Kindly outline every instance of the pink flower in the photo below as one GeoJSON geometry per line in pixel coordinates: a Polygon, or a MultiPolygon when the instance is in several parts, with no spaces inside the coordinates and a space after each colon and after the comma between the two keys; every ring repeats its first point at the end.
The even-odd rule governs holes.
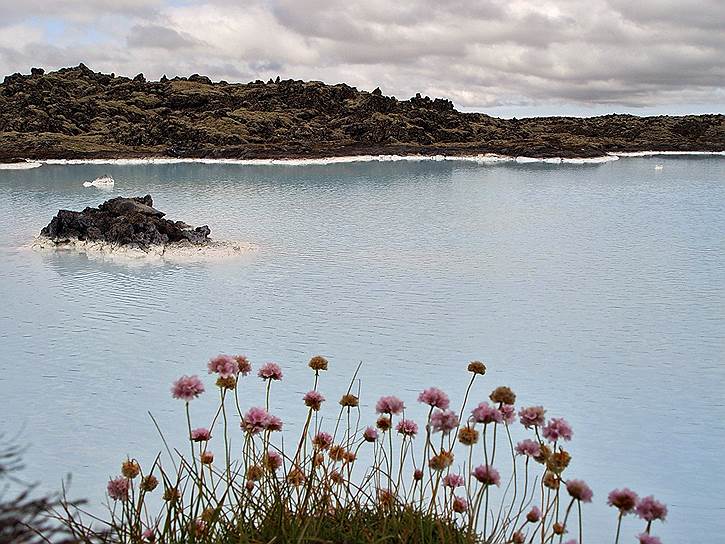
{"type": "Polygon", "coordinates": [[[251,434],[257,434],[263,430],[278,431],[282,429],[282,422],[278,417],[270,415],[265,409],[259,407],[255,407],[248,410],[248,412],[242,417],[241,428],[251,434]]]}
{"type": "Polygon", "coordinates": [[[407,419],[403,419],[398,422],[396,429],[399,434],[413,438],[417,434],[418,430],[418,425],[414,421],[407,419]]]}
{"type": "Polygon", "coordinates": [[[536,427],[540,427],[544,425],[545,409],[541,406],[534,406],[532,407],[522,408],[519,412],[520,421],[522,425],[527,428],[536,427]]]}
{"type": "Polygon", "coordinates": [[[394,396],[383,396],[377,401],[376,406],[376,413],[383,413],[392,415],[401,413],[405,407],[403,401],[394,396]]]}
{"type": "Polygon", "coordinates": [[[635,492],[627,488],[620,489],[616,489],[610,492],[608,496],[608,505],[615,507],[624,515],[625,515],[633,511],[639,498],[635,492]]]}
{"type": "Polygon", "coordinates": [[[205,428],[198,428],[191,431],[191,440],[197,442],[202,442],[210,440],[211,434],[209,430],[205,428]]]}
{"type": "Polygon", "coordinates": [[[522,455],[526,455],[530,457],[538,457],[541,453],[541,448],[540,443],[531,439],[526,439],[521,441],[516,445],[515,449],[516,453],[522,455]]]}
{"type": "Polygon", "coordinates": [[[315,390],[312,390],[304,395],[303,400],[306,406],[310,407],[312,410],[317,411],[320,409],[321,405],[325,400],[324,396],[315,390]]]}
{"type": "Polygon", "coordinates": [[[128,500],[129,486],[129,480],[125,478],[121,477],[117,477],[117,478],[109,480],[107,487],[107,491],[110,498],[114,500],[126,501],[128,500]]]}
{"type": "Polygon", "coordinates": [[[318,432],[312,439],[312,444],[318,448],[324,450],[330,447],[333,441],[333,437],[329,433],[323,432],[318,432]]]}
{"type": "Polygon", "coordinates": [[[422,480],[423,476],[423,471],[420,469],[415,469],[413,475],[413,479],[416,481],[418,481],[422,480]]]}
{"type": "Polygon", "coordinates": [[[498,409],[493,407],[486,402],[482,402],[477,407],[472,410],[472,415],[475,421],[479,423],[489,424],[490,423],[503,423],[503,417],[501,413],[498,409]]]}
{"type": "Polygon", "coordinates": [[[251,372],[252,368],[250,363],[245,355],[234,355],[233,358],[238,366],[238,372],[244,376],[245,376],[251,372]]]}
{"type": "Polygon", "coordinates": [[[267,467],[276,472],[283,464],[283,460],[280,454],[273,450],[268,450],[265,462],[267,467]]]}
{"type": "Polygon", "coordinates": [[[443,479],[443,484],[448,487],[453,488],[459,487],[465,485],[465,480],[461,475],[455,474],[447,474],[443,479]]]}
{"type": "Polygon", "coordinates": [[[591,502],[593,495],[591,488],[583,480],[571,479],[567,482],[566,487],[568,492],[573,498],[583,502],[591,502]]]}
{"type": "Polygon", "coordinates": [[[283,426],[282,420],[278,417],[273,415],[269,415],[265,426],[266,430],[271,431],[281,431],[283,426]]]}
{"type": "Polygon", "coordinates": [[[468,508],[468,501],[464,498],[456,496],[453,500],[452,504],[452,508],[454,512],[461,513],[465,512],[468,508]]]}
{"type": "Polygon", "coordinates": [[[258,372],[258,376],[264,380],[268,379],[271,380],[280,380],[283,378],[283,374],[278,364],[273,362],[268,362],[261,367],[258,372]]]}
{"type": "Polygon", "coordinates": [[[664,521],[668,513],[666,505],[658,501],[652,496],[648,496],[639,500],[635,509],[637,515],[644,520],[650,522],[658,519],[664,521]]]}
{"type": "Polygon", "coordinates": [[[515,407],[511,404],[502,404],[499,409],[500,413],[501,411],[503,421],[507,424],[513,424],[516,418],[515,407]]]}
{"type": "Polygon", "coordinates": [[[378,433],[376,429],[372,427],[367,427],[363,433],[363,437],[366,442],[375,442],[378,438],[378,433]]]}
{"type": "Polygon", "coordinates": [[[527,521],[531,523],[535,523],[539,521],[541,518],[542,513],[538,506],[533,506],[527,514],[526,517],[527,521]]]}
{"type": "Polygon", "coordinates": [[[174,382],[171,390],[173,398],[180,399],[189,402],[204,392],[204,385],[197,375],[189,376],[184,375],[174,382]]]}
{"type": "Polygon", "coordinates": [[[449,399],[446,393],[439,389],[434,387],[431,387],[420,393],[418,397],[418,401],[430,405],[428,406],[439,408],[445,411],[449,406],[449,399]]]}
{"type": "Polygon", "coordinates": [[[662,542],[659,538],[652,535],[646,533],[642,533],[637,536],[639,544],[662,544],[662,542]]]}
{"type": "Polygon", "coordinates": [[[480,465],[474,469],[473,474],[476,479],[480,482],[486,485],[493,485],[500,486],[500,475],[496,469],[489,465],[480,465]]]}
{"type": "Polygon", "coordinates": [[[542,434],[546,438],[551,442],[555,442],[560,439],[565,440],[571,440],[573,433],[570,425],[562,418],[552,418],[549,422],[543,429],[542,434]]]}
{"type": "Polygon", "coordinates": [[[155,541],[155,534],[153,530],[151,529],[145,529],[142,534],[142,538],[147,542],[151,543],[155,541]]]}
{"type": "Polygon", "coordinates": [[[449,410],[436,410],[431,415],[430,419],[433,432],[440,432],[447,434],[458,427],[459,423],[459,419],[453,411],[449,410]]]}
{"type": "Polygon", "coordinates": [[[236,376],[239,371],[239,366],[233,357],[228,355],[220,354],[209,361],[207,366],[209,373],[217,373],[222,377],[229,377],[236,376]]]}

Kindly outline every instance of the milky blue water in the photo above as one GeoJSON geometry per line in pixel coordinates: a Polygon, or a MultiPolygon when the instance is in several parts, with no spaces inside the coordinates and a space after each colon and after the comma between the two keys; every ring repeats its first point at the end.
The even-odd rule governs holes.
{"type": "MultiPolygon", "coordinates": [[[[152,411],[172,443],[183,446],[183,406],[169,397],[169,383],[183,373],[203,373],[207,358],[219,352],[246,353],[254,363],[275,359],[285,368],[285,380],[274,386],[272,407],[293,430],[303,416],[299,398],[312,384],[305,362],[314,353],[326,354],[332,364],[321,385],[331,411],[360,360],[364,420],[372,420],[372,404],[380,394],[400,394],[414,417],[423,415],[414,398],[423,387],[437,384],[459,399],[467,382],[466,363],[473,358],[485,360],[490,369],[472,399],[479,403],[497,385],[510,384],[524,405],[544,404],[552,416],[565,416],[575,428],[571,474],[587,480],[594,488],[595,504],[585,506],[586,524],[597,543],[610,540],[615,516],[605,505],[608,490],[626,485],[664,500],[671,508],[668,522],[654,529],[667,542],[714,542],[725,533],[723,453],[725,442],[725,159],[629,158],[598,165],[478,165],[456,162],[342,164],[322,166],[48,166],[26,171],[0,171],[0,428],[28,445],[26,477],[56,490],[65,474],[72,473],[71,494],[98,500],[121,459],[130,454],[148,462],[162,446],[146,410],[152,411]],[[42,254],[20,249],[60,208],[80,209],[114,195],[146,195],[171,217],[210,225],[215,236],[254,242],[260,250],[237,260],[218,263],[129,265],[75,254],[42,254]],[[82,181],[107,172],[117,180],[112,193],[82,188],[82,181]]],[[[263,402],[262,381],[248,376],[241,398],[245,407],[263,402]]],[[[211,397],[192,404],[195,422],[211,410],[211,397]]],[[[629,517],[623,526],[630,535],[641,525],[629,517]]]]}

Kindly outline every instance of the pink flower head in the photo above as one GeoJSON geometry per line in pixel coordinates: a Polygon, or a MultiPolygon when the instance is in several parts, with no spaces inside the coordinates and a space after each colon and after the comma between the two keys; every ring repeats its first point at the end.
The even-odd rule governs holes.
{"type": "Polygon", "coordinates": [[[608,505],[615,507],[624,515],[625,515],[633,511],[639,498],[635,492],[627,488],[617,489],[610,492],[608,496],[608,505]]]}
{"type": "Polygon", "coordinates": [[[413,475],[413,479],[416,481],[418,481],[422,480],[423,476],[423,471],[420,469],[415,469],[413,475]]]}
{"type": "Polygon", "coordinates": [[[527,514],[526,517],[527,521],[531,523],[536,523],[541,519],[542,513],[538,506],[533,506],[527,514]]]}
{"type": "Polygon", "coordinates": [[[648,496],[639,500],[635,509],[636,514],[645,521],[651,522],[658,519],[664,521],[668,513],[666,505],[658,501],[652,496],[648,496]]]}
{"type": "Polygon", "coordinates": [[[519,412],[520,421],[522,425],[527,428],[536,427],[540,427],[544,425],[545,417],[545,409],[541,406],[531,406],[533,407],[522,408],[519,412]]]}
{"type": "Polygon", "coordinates": [[[281,431],[283,426],[282,420],[278,417],[273,415],[269,415],[265,425],[265,429],[269,431],[281,431]]]}
{"type": "Polygon", "coordinates": [[[542,435],[551,442],[555,442],[561,439],[564,440],[571,440],[573,433],[571,426],[562,418],[552,418],[549,422],[543,429],[542,435]]]}
{"type": "Polygon", "coordinates": [[[418,425],[414,421],[407,419],[401,419],[396,427],[397,432],[402,435],[414,438],[418,431],[418,425]]]}
{"type": "Polygon", "coordinates": [[[435,410],[431,415],[430,419],[433,432],[442,432],[443,434],[447,434],[458,427],[459,423],[459,417],[451,410],[435,410]]]}
{"type": "Polygon", "coordinates": [[[283,462],[281,455],[277,452],[273,450],[268,450],[265,462],[266,464],[271,470],[276,471],[282,466],[283,462]]]}
{"type": "Polygon", "coordinates": [[[323,432],[318,432],[312,439],[312,444],[318,448],[322,450],[326,450],[331,446],[333,441],[333,437],[329,433],[323,432]]]}
{"type": "Polygon", "coordinates": [[[503,417],[500,411],[487,403],[488,402],[482,402],[477,407],[472,410],[472,415],[475,421],[479,423],[489,424],[490,423],[503,423],[503,417]]]}
{"type": "Polygon", "coordinates": [[[502,404],[499,409],[501,413],[503,421],[507,424],[513,424],[516,418],[516,414],[514,405],[510,404],[502,404]]]}
{"type": "Polygon", "coordinates": [[[155,541],[155,534],[153,530],[151,529],[145,529],[142,534],[142,538],[147,542],[151,543],[155,541]]]}
{"type": "Polygon", "coordinates": [[[241,428],[251,434],[256,434],[266,429],[269,422],[270,415],[264,408],[258,407],[254,407],[249,409],[242,419],[241,428]]]}
{"type": "Polygon", "coordinates": [[[249,361],[245,355],[234,355],[233,358],[237,364],[238,368],[238,372],[243,375],[241,376],[246,376],[252,369],[251,365],[249,361]]]}
{"type": "Polygon", "coordinates": [[[474,469],[473,474],[476,479],[480,482],[486,485],[493,485],[500,486],[500,475],[496,469],[489,465],[480,465],[474,469]]]}
{"type": "Polygon", "coordinates": [[[571,479],[567,482],[566,487],[568,492],[573,498],[583,502],[591,502],[593,495],[591,488],[583,480],[571,479]]]}
{"type": "Polygon", "coordinates": [[[258,376],[264,380],[281,380],[283,376],[282,370],[278,364],[273,362],[268,362],[261,367],[258,372],[258,376]]]}
{"type": "Polygon", "coordinates": [[[443,484],[448,487],[453,488],[459,487],[465,485],[465,480],[461,475],[455,474],[447,474],[443,479],[443,484]]]}
{"type": "Polygon", "coordinates": [[[452,508],[454,512],[461,513],[465,512],[468,508],[468,502],[465,498],[456,496],[453,500],[452,504],[452,508]]]}
{"type": "Polygon", "coordinates": [[[435,407],[445,411],[449,406],[449,398],[446,393],[439,389],[434,387],[432,387],[425,390],[419,394],[418,399],[419,402],[427,404],[432,407],[435,407]]]}
{"type": "Polygon", "coordinates": [[[521,441],[516,445],[515,449],[516,453],[522,455],[526,455],[530,457],[538,457],[541,453],[541,447],[539,442],[531,439],[526,439],[521,441]]]}
{"type": "Polygon", "coordinates": [[[646,533],[642,533],[637,536],[639,544],[662,544],[662,540],[657,537],[646,533]]]}
{"type": "Polygon", "coordinates": [[[220,354],[209,361],[207,366],[209,373],[217,373],[222,377],[229,377],[236,376],[239,371],[239,366],[233,357],[228,355],[220,354]]]}
{"type": "Polygon", "coordinates": [[[199,396],[206,389],[197,375],[189,376],[184,375],[173,383],[171,391],[173,397],[188,402],[199,396]]]}
{"type": "Polygon", "coordinates": [[[363,433],[363,437],[366,442],[373,442],[377,441],[378,437],[378,432],[375,428],[371,427],[367,427],[363,433]]]}
{"type": "Polygon", "coordinates": [[[109,480],[107,487],[107,491],[110,498],[114,500],[126,501],[128,500],[129,486],[129,480],[123,477],[117,477],[117,478],[109,480]]]}
{"type": "Polygon", "coordinates": [[[210,440],[211,434],[209,430],[205,428],[198,428],[191,431],[191,440],[197,442],[204,442],[210,440]]]}
{"type": "Polygon", "coordinates": [[[393,414],[399,414],[403,411],[405,407],[403,402],[398,398],[394,396],[383,396],[377,401],[376,406],[376,413],[395,415],[393,414]]]}
{"type": "Polygon", "coordinates": [[[317,411],[320,409],[321,405],[325,400],[324,396],[314,389],[304,395],[303,400],[306,406],[310,407],[312,410],[317,411]]]}

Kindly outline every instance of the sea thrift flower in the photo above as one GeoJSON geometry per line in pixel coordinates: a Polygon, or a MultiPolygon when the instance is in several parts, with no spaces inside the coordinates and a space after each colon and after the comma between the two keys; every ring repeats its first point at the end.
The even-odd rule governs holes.
{"type": "Polygon", "coordinates": [[[359,406],[359,401],[358,397],[352,394],[346,394],[341,397],[339,403],[341,406],[351,408],[359,406]]]}
{"type": "Polygon", "coordinates": [[[343,446],[339,445],[331,446],[328,454],[330,458],[334,461],[340,461],[344,460],[345,454],[345,450],[343,446]]]}
{"type": "Polygon", "coordinates": [[[486,367],[485,364],[479,361],[473,361],[468,364],[467,370],[472,373],[476,375],[484,375],[486,371],[486,367]]]}
{"type": "Polygon", "coordinates": [[[248,375],[251,372],[252,368],[250,363],[245,355],[234,355],[233,358],[237,364],[238,368],[238,373],[244,376],[248,375]]]}
{"type": "Polygon", "coordinates": [[[142,538],[147,542],[151,543],[155,541],[155,534],[153,530],[151,529],[145,529],[142,534],[142,538]]]}
{"type": "Polygon", "coordinates": [[[201,534],[205,532],[206,530],[206,522],[201,519],[196,519],[193,524],[193,528],[192,532],[196,534],[201,534]]]}
{"type": "Polygon", "coordinates": [[[524,544],[526,539],[525,535],[520,531],[517,531],[513,533],[512,538],[512,544],[524,544]]]}
{"type": "Polygon", "coordinates": [[[545,419],[545,409],[541,406],[531,406],[533,407],[522,408],[519,412],[520,421],[522,425],[527,428],[540,427],[544,425],[545,419]]]}
{"type": "Polygon", "coordinates": [[[317,372],[322,371],[326,371],[328,368],[328,360],[320,355],[316,355],[309,360],[308,366],[317,372]]]}
{"type": "Polygon", "coordinates": [[[538,506],[533,506],[527,514],[526,513],[526,518],[529,523],[537,523],[541,518],[542,513],[538,506]]]}
{"type": "Polygon", "coordinates": [[[180,498],[180,494],[178,490],[173,487],[165,488],[163,496],[163,500],[172,503],[176,502],[180,498]]]}
{"type": "Polygon", "coordinates": [[[662,542],[659,538],[646,533],[642,533],[637,536],[639,544],[662,544],[662,542]]]}
{"type": "Polygon", "coordinates": [[[500,475],[496,469],[489,465],[480,465],[474,469],[473,474],[477,480],[485,485],[493,485],[500,486],[500,475]]]}
{"type": "Polygon", "coordinates": [[[129,486],[129,480],[123,477],[117,477],[117,478],[109,480],[107,487],[108,494],[111,499],[116,500],[124,501],[128,500],[129,486]]]}
{"type": "Polygon", "coordinates": [[[394,396],[383,396],[377,401],[376,406],[376,412],[382,414],[396,415],[401,413],[405,407],[403,401],[394,396]]]}
{"type": "Polygon", "coordinates": [[[216,384],[219,388],[224,389],[228,389],[230,390],[235,388],[237,384],[237,380],[233,375],[228,377],[220,377],[216,380],[216,384]]]}
{"type": "Polygon", "coordinates": [[[130,460],[123,461],[121,468],[121,472],[124,477],[128,479],[133,479],[140,474],[140,467],[138,463],[134,460],[130,460]]]}
{"type": "Polygon", "coordinates": [[[666,505],[658,501],[652,496],[648,496],[639,500],[635,509],[636,515],[646,521],[651,522],[658,519],[664,521],[668,513],[666,505]]]}
{"type": "Polygon", "coordinates": [[[547,471],[544,476],[543,481],[543,485],[548,488],[554,490],[558,489],[560,485],[560,481],[557,475],[552,472],[547,471]]]}
{"type": "Polygon", "coordinates": [[[344,454],[344,462],[347,463],[353,463],[356,459],[356,454],[352,451],[347,450],[344,454]]]}
{"type": "Polygon", "coordinates": [[[210,440],[211,434],[209,430],[205,428],[198,428],[191,431],[191,440],[195,442],[204,442],[210,440]]]}
{"type": "Polygon", "coordinates": [[[502,423],[503,417],[499,410],[491,406],[486,402],[482,402],[475,408],[471,412],[475,422],[486,424],[493,423],[502,423]]]}
{"type": "Polygon", "coordinates": [[[555,535],[562,535],[566,532],[566,528],[564,524],[560,522],[557,522],[553,524],[552,529],[555,535]]]}
{"type": "Polygon", "coordinates": [[[591,502],[593,495],[591,488],[583,480],[571,479],[565,485],[570,496],[577,500],[584,502],[591,502]]]}
{"type": "Polygon", "coordinates": [[[551,442],[555,442],[561,439],[564,440],[571,440],[573,433],[570,425],[562,418],[552,418],[549,422],[543,429],[542,435],[551,442]]]}
{"type": "Polygon", "coordinates": [[[448,487],[453,488],[459,487],[465,485],[465,479],[461,475],[455,474],[447,474],[443,479],[443,484],[448,487]]]}
{"type": "Polygon", "coordinates": [[[414,421],[407,419],[403,419],[397,424],[396,429],[399,434],[413,438],[414,438],[418,431],[418,425],[414,421]]]}
{"type": "Polygon", "coordinates": [[[245,489],[249,492],[251,493],[254,490],[255,484],[253,481],[249,480],[245,482],[245,489]]]}
{"type": "Polygon", "coordinates": [[[209,465],[213,463],[214,458],[214,454],[210,451],[203,451],[200,456],[200,460],[202,464],[209,465]]]}
{"type": "Polygon", "coordinates": [[[157,487],[159,482],[157,478],[151,474],[142,478],[140,485],[140,489],[145,492],[151,492],[157,487]]]}
{"type": "Polygon", "coordinates": [[[371,427],[367,427],[363,433],[363,437],[366,442],[373,442],[377,441],[378,437],[378,433],[377,430],[371,427]]]}
{"type": "Polygon", "coordinates": [[[251,434],[257,434],[266,428],[268,424],[270,416],[266,410],[260,407],[256,407],[249,409],[243,417],[241,424],[241,428],[251,434]]]}
{"type": "Polygon", "coordinates": [[[546,465],[549,470],[557,474],[561,474],[568,466],[570,462],[571,458],[570,454],[564,450],[561,450],[552,454],[547,458],[546,465]]]}
{"type": "Polygon", "coordinates": [[[459,419],[453,411],[449,410],[436,410],[431,415],[430,419],[433,432],[440,432],[447,434],[459,426],[459,419]]]}
{"type": "Polygon", "coordinates": [[[232,356],[221,354],[211,359],[207,365],[209,374],[213,373],[217,373],[224,378],[236,376],[239,371],[239,366],[232,356]]]}
{"type": "Polygon", "coordinates": [[[317,412],[321,407],[322,402],[325,400],[324,396],[315,390],[312,390],[305,394],[303,398],[305,405],[317,412]]]}
{"type": "Polygon", "coordinates": [[[251,481],[259,481],[262,477],[264,473],[263,468],[258,465],[252,465],[247,469],[246,474],[247,479],[251,481]]]}
{"type": "Polygon", "coordinates": [[[413,475],[413,477],[414,481],[418,481],[422,480],[423,476],[423,471],[420,469],[415,469],[413,475]]]}
{"type": "Polygon", "coordinates": [[[290,470],[287,476],[287,481],[291,484],[295,486],[300,486],[305,481],[306,477],[303,471],[299,467],[295,467],[290,470]]]}
{"type": "Polygon", "coordinates": [[[319,432],[312,438],[312,444],[319,449],[324,450],[328,449],[332,445],[333,437],[329,433],[323,432],[319,432]]]}
{"type": "Polygon", "coordinates": [[[442,471],[451,466],[454,460],[454,456],[452,452],[443,450],[438,454],[433,456],[429,461],[429,467],[434,470],[438,471],[442,471]]]}
{"type": "Polygon", "coordinates": [[[334,484],[338,485],[342,485],[344,482],[344,478],[340,473],[339,471],[335,470],[333,470],[330,474],[330,479],[334,484]]]}
{"type": "Polygon", "coordinates": [[[273,415],[269,415],[265,427],[266,430],[271,431],[281,431],[283,424],[282,420],[278,417],[273,415]]]}
{"type": "Polygon", "coordinates": [[[516,419],[516,414],[514,405],[508,404],[504,404],[500,406],[499,411],[501,412],[504,423],[509,424],[509,425],[514,423],[516,419]]]}
{"type": "Polygon", "coordinates": [[[198,397],[202,393],[205,391],[204,386],[199,377],[195,375],[189,376],[184,375],[173,383],[171,391],[173,397],[188,402],[198,397]]]}
{"type": "Polygon", "coordinates": [[[434,387],[432,387],[425,390],[419,394],[418,399],[419,402],[427,404],[432,407],[440,408],[442,410],[446,410],[449,406],[449,398],[446,393],[439,389],[434,387]]]}
{"type": "Polygon", "coordinates": [[[479,434],[477,430],[470,426],[466,426],[461,428],[458,435],[458,439],[462,444],[470,446],[478,442],[479,434]]]}
{"type": "Polygon", "coordinates": [[[610,492],[608,496],[608,505],[615,507],[624,515],[625,515],[633,511],[637,503],[638,497],[635,492],[627,488],[617,489],[610,492]]]}
{"type": "Polygon", "coordinates": [[[540,443],[531,439],[526,439],[521,441],[516,445],[515,449],[516,453],[522,455],[526,455],[530,457],[538,457],[541,453],[541,448],[540,443]]]}
{"type": "Polygon", "coordinates": [[[384,432],[389,430],[391,428],[392,424],[391,418],[387,416],[382,416],[377,419],[376,424],[377,428],[384,432]]]}
{"type": "Polygon", "coordinates": [[[258,376],[264,380],[280,380],[284,377],[281,369],[277,363],[272,362],[268,362],[263,365],[258,372],[258,376]]]}
{"type": "Polygon", "coordinates": [[[464,498],[456,496],[453,500],[452,507],[453,511],[457,513],[461,513],[465,512],[468,508],[468,501],[464,498]]]}
{"type": "Polygon", "coordinates": [[[492,402],[496,403],[513,405],[515,402],[516,396],[512,390],[508,387],[504,386],[500,386],[495,389],[494,390],[489,397],[492,402]]]}
{"type": "Polygon", "coordinates": [[[272,471],[276,471],[283,466],[283,460],[280,454],[273,450],[268,450],[264,460],[265,467],[272,471]]]}

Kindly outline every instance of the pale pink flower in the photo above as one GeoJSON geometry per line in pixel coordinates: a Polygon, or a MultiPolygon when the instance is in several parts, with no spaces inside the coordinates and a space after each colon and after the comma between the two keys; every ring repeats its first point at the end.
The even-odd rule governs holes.
{"type": "Polygon", "coordinates": [[[516,414],[514,405],[510,404],[502,404],[499,409],[500,413],[501,411],[503,421],[507,424],[513,424],[516,418],[516,414]]]}
{"type": "Polygon", "coordinates": [[[533,506],[527,514],[526,517],[527,521],[531,523],[535,523],[539,521],[541,519],[542,513],[538,506],[533,506]]]}
{"type": "Polygon", "coordinates": [[[283,426],[282,420],[278,417],[273,415],[269,415],[265,427],[266,430],[271,431],[281,431],[283,426]]]}
{"type": "Polygon", "coordinates": [[[496,469],[489,465],[479,465],[474,469],[473,474],[476,479],[480,482],[486,485],[493,485],[500,486],[500,475],[496,469]]]}
{"type": "Polygon", "coordinates": [[[242,419],[241,428],[251,434],[256,434],[266,429],[269,421],[270,415],[264,408],[258,407],[254,407],[249,409],[242,419]]]}
{"type": "Polygon", "coordinates": [[[540,427],[544,425],[545,417],[545,409],[541,406],[531,406],[533,407],[522,408],[519,412],[520,421],[522,425],[527,428],[536,427],[540,427]]]}
{"type": "Polygon", "coordinates": [[[184,375],[173,383],[171,391],[173,397],[188,402],[199,396],[206,389],[197,375],[189,376],[184,375]]]}
{"type": "Polygon", "coordinates": [[[446,410],[449,406],[449,398],[446,393],[439,389],[434,387],[432,387],[425,390],[419,394],[418,399],[419,402],[427,404],[432,407],[440,408],[442,410],[446,410]]]}
{"type": "Polygon", "coordinates": [[[233,358],[238,366],[238,371],[242,376],[246,376],[252,369],[251,365],[249,361],[245,355],[234,355],[233,358]]]}
{"type": "Polygon", "coordinates": [[[624,515],[625,515],[633,511],[639,498],[635,492],[627,488],[617,489],[610,492],[608,496],[608,505],[615,507],[624,515]]]}
{"type": "Polygon", "coordinates": [[[644,520],[650,522],[658,519],[664,521],[666,518],[668,512],[665,504],[656,500],[653,496],[648,496],[639,500],[636,506],[635,511],[638,516],[644,520]]]}
{"type": "Polygon", "coordinates": [[[314,389],[304,395],[303,400],[306,406],[310,407],[312,410],[317,411],[320,409],[321,405],[325,400],[324,396],[314,389]]]}
{"type": "Polygon", "coordinates": [[[126,501],[128,500],[129,486],[129,480],[125,478],[121,477],[117,477],[117,478],[109,480],[107,487],[107,491],[110,498],[114,500],[126,501]]]}
{"type": "Polygon", "coordinates": [[[280,454],[273,450],[268,450],[267,455],[265,461],[267,467],[276,472],[283,464],[283,460],[280,454]]]}
{"type": "Polygon", "coordinates": [[[591,502],[593,495],[591,488],[583,480],[571,479],[567,482],[566,487],[568,492],[573,498],[583,502],[591,502]]]}
{"type": "Polygon", "coordinates": [[[206,450],[201,453],[200,458],[202,464],[208,465],[212,464],[214,460],[214,456],[213,452],[206,450]]]}
{"type": "Polygon", "coordinates": [[[418,431],[418,425],[414,421],[407,419],[401,419],[398,423],[396,427],[397,432],[402,435],[414,438],[418,431]]]}
{"type": "Polygon", "coordinates": [[[394,396],[383,396],[377,401],[376,406],[376,412],[379,413],[389,414],[392,415],[401,413],[405,407],[403,402],[398,398],[394,396]]]}
{"type": "Polygon", "coordinates": [[[544,428],[542,432],[543,436],[551,442],[555,442],[559,440],[571,440],[573,433],[571,426],[562,418],[552,418],[544,428]]]}
{"type": "Polygon", "coordinates": [[[503,417],[500,411],[487,403],[488,402],[482,402],[475,408],[471,412],[475,422],[487,424],[494,423],[502,423],[503,417]]]}
{"type": "Polygon", "coordinates": [[[233,356],[221,354],[209,360],[207,367],[209,373],[217,373],[222,377],[229,377],[236,376],[239,371],[239,367],[233,356]]]}
{"type": "Polygon", "coordinates": [[[468,510],[468,502],[465,498],[456,496],[453,500],[452,505],[453,512],[462,513],[468,510]]]}
{"type": "Polygon", "coordinates": [[[282,370],[278,364],[273,362],[268,362],[261,367],[258,372],[258,376],[264,380],[281,380],[283,376],[282,370]]]}
{"type": "Polygon", "coordinates": [[[440,432],[447,434],[458,427],[459,423],[459,417],[451,410],[435,410],[431,415],[430,420],[433,432],[440,432]]]}
{"type": "Polygon", "coordinates": [[[448,487],[453,488],[459,487],[465,485],[465,479],[461,475],[455,474],[447,474],[443,479],[443,484],[448,487]]]}
{"type": "Polygon", "coordinates": [[[198,428],[191,431],[191,440],[197,442],[202,442],[210,440],[211,434],[209,430],[205,428],[198,428]]]}
{"type": "Polygon", "coordinates": [[[541,453],[541,447],[539,442],[531,439],[524,439],[517,444],[515,448],[516,453],[522,455],[526,455],[530,457],[538,457],[541,453]]]}
{"type": "Polygon", "coordinates": [[[367,427],[363,433],[363,437],[366,442],[373,442],[377,441],[379,435],[376,429],[372,427],[367,427]]]}
{"type": "Polygon", "coordinates": [[[201,534],[202,533],[206,530],[206,526],[207,526],[205,521],[201,519],[196,519],[193,526],[194,530],[197,534],[201,534]]]}
{"type": "Polygon", "coordinates": [[[312,444],[318,448],[324,450],[330,447],[333,441],[333,437],[329,433],[323,432],[318,432],[312,439],[312,444]]]}
{"type": "Polygon", "coordinates": [[[642,533],[637,536],[639,544],[662,544],[661,539],[655,536],[646,533],[642,533]]]}
{"type": "Polygon", "coordinates": [[[142,538],[147,542],[151,543],[155,541],[155,534],[153,530],[151,529],[145,529],[142,534],[142,538]]]}

